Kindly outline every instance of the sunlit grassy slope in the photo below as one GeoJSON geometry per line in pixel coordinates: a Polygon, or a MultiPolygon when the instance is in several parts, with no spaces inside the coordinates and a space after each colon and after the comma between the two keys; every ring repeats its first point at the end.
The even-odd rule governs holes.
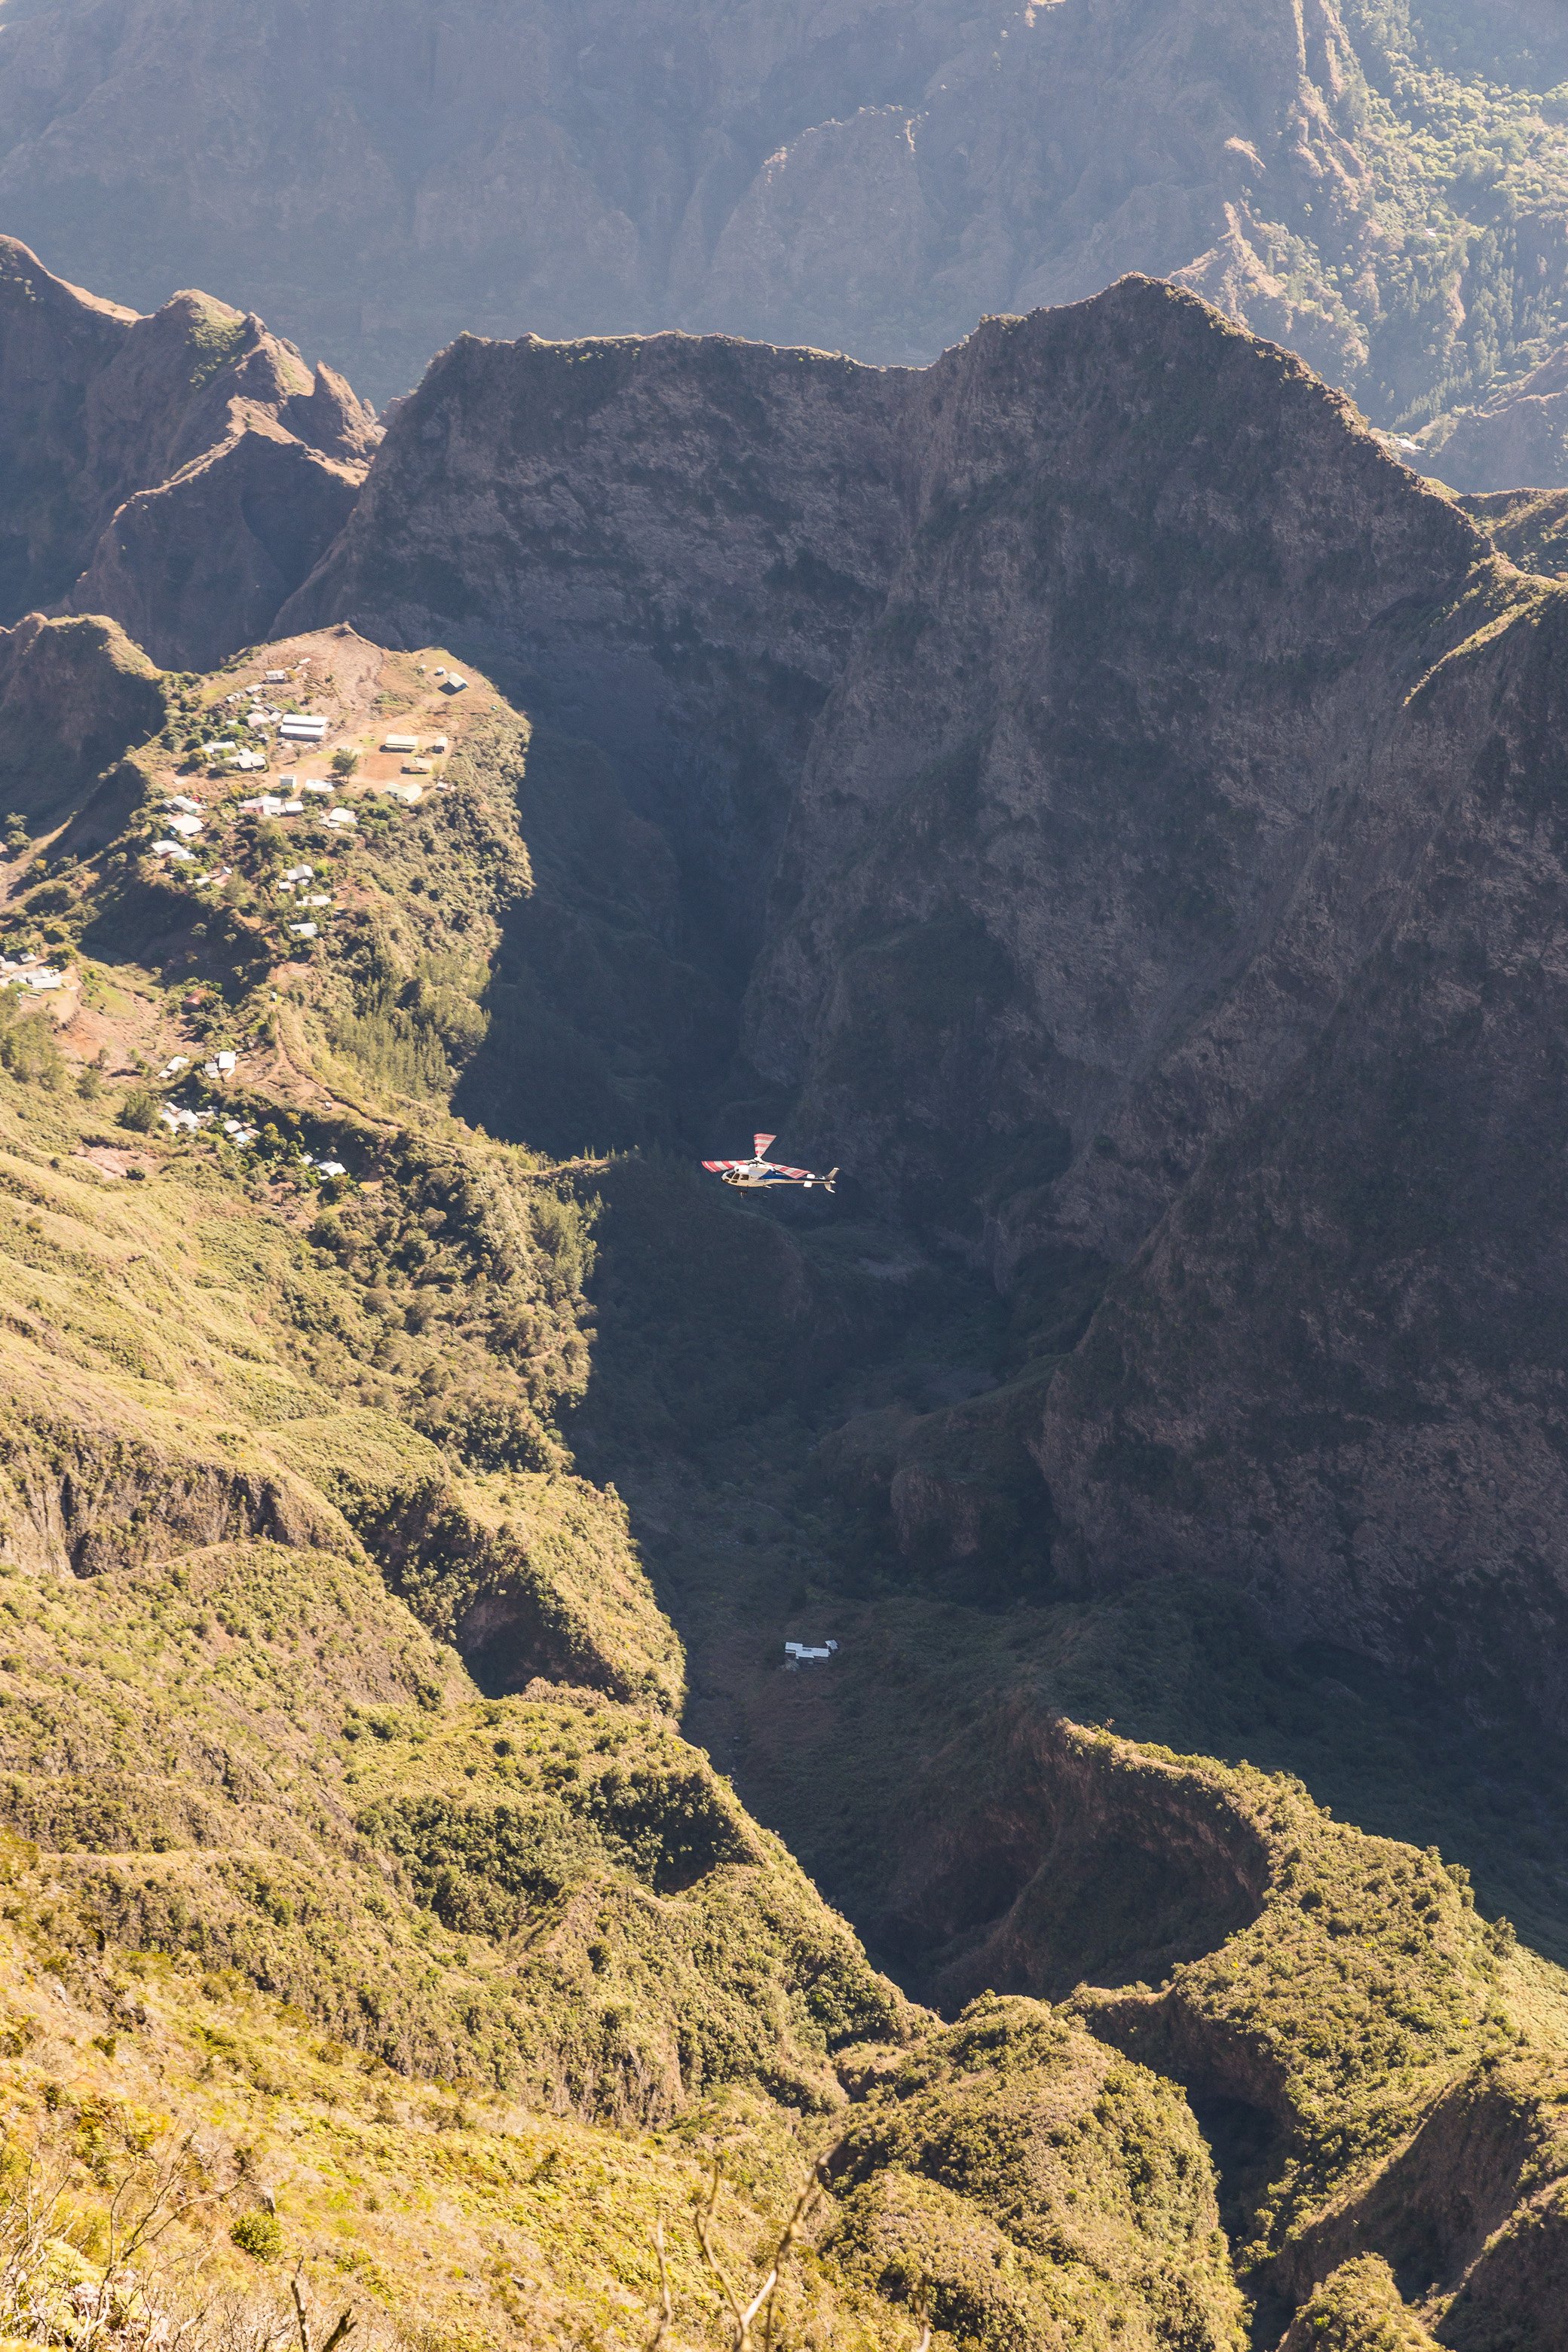
{"type": "MultiPolygon", "coordinates": [[[[0,996],[0,1804],[8,1829],[0,1955],[0,2105],[12,2158],[0,2249],[27,2238],[28,2180],[52,2182],[47,2247],[0,2322],[36,2340],[77,2341],[61,2315],[102,2287],[113,2208],[166,2193],[180,2210],[133,2292],[258,2352],[296,2263],[319,2328],[351,2303],[365,2335],[440,2345],[650,2342],[665,2227],[676,2343],[725,2332],[692,2203],[711,2194],[718,2259],[754,2283],[815,2166],[824,2179],[779,2293],[781,2345],[907,2347],[921,2325],[983,2352],[1219,2352],[1279,2337],[1300,2308],[1330,2342],[1545,2306],[1561,2154],[1563,1981],[1475,1909],[1462,1870],[1326,1819],[1300,1780],[1175,1753],[1247,1722],[1293,1760],[1262,1642],[1201,1592],[1116,1610],[1046,1606],[1035,1582],[1007,1397],[1046,1360],[973,1283],[850,1213],[793,1229],[716,1197],[672,1158],[558,1156],[485,1131],[487,1070],[503,1133],[532,1085],[560,1079],[566,1013],[542,977],[553,940],[604,979],[599,1024],[651,972],[689,1010],[697,989],[609,905],[518,928],[542,890],[522,826],[530,735],[485,680],[439,702],[434,656],[387,656],[342,633],[310,642],[345,752],[354,826],[254,814],[194,755],[256,660],[212,680],[162,682],[168,729],[119,766],[96,834],[72,817],[13,855],[5,942],[52,955],[68,985],[41,1008],[0,996]],[[988,1570],[961,1608],[939,1568],[900,1554],[865,1466],[880,1447],[984,1526],[988,1570]],[[905,1998],[680,1721],[762,1790],[947,2022],[905,1998]],[[411,711],[450,735],[438,780],[399,801],[381,736],[411,711]],[[849,1635],[831,1679],[779,1674],[777,1642],[834,1612],[849,1635]],[[163,794],[187,787],[205,813],[198,854],[154,860],[163,794]],[[1443,2200],[1458,2150],[1489,2184],[1465,2221],[1443,2200]],[[1152,1747],[1064,1722],[1126,1708],[1152,1747]],[[984,1360],[1006,1377],[973,1407],[962,1375],[984,1360]],[[674,1612],[700,1656],[695,1703],[674,1612]],[[162,1104],[215,1114],[176,1132],[162,1104]],[[491,991],[508,951],[531,978],[491,991]]],[[[595,1067],[593,1100],[641,1111],[677,1086],[639,1051],[595,1067]]],[[[557,824],[551,889],[577,889],[583,841],[557,824]]]]}

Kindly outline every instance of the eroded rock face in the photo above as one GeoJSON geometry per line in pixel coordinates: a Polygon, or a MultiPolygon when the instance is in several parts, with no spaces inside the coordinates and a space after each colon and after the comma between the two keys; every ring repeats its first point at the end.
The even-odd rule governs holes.
{"type": "MultiPolygon", "coordinates": [[[[1235,1576],[1286,1626],[1454,1675],[1484,1705],[1485,1667],[1553,1706],[1565,1616],[1559,1219],[1552,1182],[1563,1014],[1556,992],[1559,590],[1503,563],[1465,515],[1400,465],[1304,367],[1172,289],[1132,279],[1078,309],[990,323],[927,372],[889,371],[713,341],[455,346],[401,411],[350,526],[287,616],[298,627],[341,617],[394,641],[464,644],[620,758],[681,861],[697,929],[748,957],[747,1045],[803,1156],[841,1162],[886,1203],[979,1254],[1030,1307],[1039,1389],[998,1411],[1026,1430],[1040,1549],[1076,1590],[1174,1570],[1235,1576]]],[[[930,1449],[892,1470],[907,1543],[975,1549],[979,1521],[930,1449]]],[[[985,1444],[984,1399],[938,1450],[985,1444]]]]}
{"type": "Polygon", "coordinates": [[[1379,796],[1407,825],[1405,870],[1389,870],[1381,925],[1299,1071],[1213,1151],[1101,1307],[1091,1334],[1049,1394],[1039,1458],[1075,1534],[1065,1552],[1094,1580],[1196,1560],[1244,1579],[1303,1631],[1350,1625],[1380,1655],[1426,1662],[1481,1706],[1557,1706],[1563,1685],[1563,1312],[1568,1270],[1558,1182],[1563,1020],[1555,946],[1565,875],[1563,670],[1568,608],[1554,587],[1490,638],[1450,660],[1415,698],[1378,771],[1379,796]]]}
{"type": "Polygon", "coordinates": [[[1568,76],[1561,20],[1543,5],[1490,8],[1474,24],[1421,9],[1377,13],[1334,0],[984,0],[592,1],[456,2],[439,21],[357,0],[304,19],[282,0],[35,0],[8,28],[0,113],[0,208],[59,268],[152,307],[174,283],[217,285],[336,359],[381,399],[404,390],[434,348],[462,330],[570,335],[683,326],[846,349],[873,361],[925,362],[990,312],[1081,299],[1131,268],[1180,277],[1258,331],[1282,338],[1390,419],[1416,399],[1465,397],[1563,317],[1568,129],[1529,103],[1568,76]]]}
{"type": "Polygon", "coordinates": [[[264,418],[246,425],[164,482],[127,498],[106,527],[68,601],[77,611],[112,614],[132,636],[166,667],[216,666],[238,646],[263,640],[282,602],[321,557],[351,514],[364,471],[363,463],[326,457],[272,420],[264,418]]]}
{"type": "Polygon", "coordinates": [[[378,431],[373,415],[329,369],[312,370],[258,321],[200,294],[181,293],[144,318],[55,279],[26,247],[5,237],[0,251],[0,620],[56,607],[110,614],[166,666],[206,666],[258,635],[344,520],[378,431]]]}
{"type": "Polygon", "coordinates": [[[488,344],[466,336],[440,356],[391,422],[389,440],[343,535],[278,624],[288,629],[350,614],[382,642],[462,644],[562,729],[605,744],[636,771],[660,807],[676,807],[688,865],[701,867],[718,926],[750,943],[815,720],[861,632],[878,620],[910,530],[917,488],[905,428],[919,375],[719,339],[662,336],[582,344],[488,344]]]}

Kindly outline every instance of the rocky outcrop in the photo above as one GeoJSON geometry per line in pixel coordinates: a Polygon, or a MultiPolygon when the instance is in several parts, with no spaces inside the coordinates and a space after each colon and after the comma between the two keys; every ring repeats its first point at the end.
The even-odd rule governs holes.
{"type": "Polygon", "coordinates": [[[479,1481],[458,1479],[437,1448],[381,1413],[364,1411],[297,1420],[270,1439],[278,1454],[341,1510],[416,1618],[460,1654],[481,1687],[492,1693],[522,1690],[538,1675],[678,1715],[685,1694],[680,1643],[657,1603],[630,1538],[623,1506],[582,1480],[540,1474],[479,1481]]]}
{"type": "Polygon", "coordinates": [[[897,1948],[915,1957],[930,1994],[950,2011],[986,1988],[1060,2000],[1087,1982],[1100,1987],[1164,1982],[1181,1963],[1196,1960],[1260,1916],[1272,1875],[1268,1843],[1228,1790],[1159,1768],[1012,1699],[963,1736],[963,1762],[953,1748],[934,1759],[921,1793],[910,1791],[909,1826],[882,1931],[897,1948]]]}
{"type": "Polygon", "coordinates": [[[80,809],[121,755],[156,732],[166,713],[163,684],[152,664],[114,623],[98,619],[46,620],[35,614],[0,634],[0,799],[37,831],[80,809]]]}
{"type": "Polygon", "coordinates": [[[1152,12],[1140,0],[842,1],[832,9],[743,0],[695,16],[680,0],[523,0],[504,11],[458,0],[435,28],[354,0],[307,26],[283,0],[39,0],[8,26],[0,113],[0,209],[63,270],[151,306],[171,283],[222,285],[337,361],[380,398],[401,393],[434,349],[462,330],[573,335],[678,326],[843,348],[874,361],[924,362],[990,312],[1080,299],[1131,268],[1179,277],[1258,331],[1285,339],[1390,421],[1412,404],[1455,405],[1565,324],[1567,135],[1547,94],[1568,75],[1563,30],[1543,7],[1488,8],[1481,22],[1326,0],[1174,0],[1152,12]]]}
{"type": "Polygon", "coordinates": [[[137,491],[118,509],[70,594],[79,611],[110,614],[165,667],[211,668],[242,645],[262,641],[286,596],[312,569],[351,514],[363,473],[363,464],[327,457],[268,419],[245,426],[154,488],[137,491]]]}
{"type": "Polygon", "coordinates": [[[26,247],[6,237],[0,249],[0,619],[50,606],[110,614],[166,666],[206,666],[264,633],[279,602],[308,572],[344,519],[378,431],[372,415],[329,369],[312,370],[258,321],[202,294],[182,293],[145,318],[55,279],[26,247]]]}
{"type": "Polygon", "coordinates": [[[14,1570],[88,1578],[250,1538],[329,1551],[353,1549],[345,1526],[320,1496],[247,1447],[237,1462],[203,1434],[174,1447],[157,1425],[138,1426],[132,1415],[118,1424],[104,1415],[67,1422],[12,1402],[0,1447],[0,1558],[14,1570]]]}

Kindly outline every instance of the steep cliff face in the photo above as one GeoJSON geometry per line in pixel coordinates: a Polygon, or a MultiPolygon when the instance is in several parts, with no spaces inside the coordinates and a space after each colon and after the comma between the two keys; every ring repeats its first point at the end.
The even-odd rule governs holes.
{"type": "Polygon", "coordinates": [[[204,666],[258,635],[343,521],[378,431],[372,415],[329,369],[311,370],[259,322],[201,294],[179,293],[153,316],[141,317],[52,278],[25,246],[0,238],[0,619],[58,605],[112,615],[164,663],[204,666]]]}
{"type": "Polygon", "coordinates": [[[1467,625],[1462,598],[1510,593],[1472,526],[1415,482],[1297,362],[1237,333],[1190,296],[1133,279],[1087,306],[988,325],[928,372],[879,372],[809,354],[678,338],[576,346],[455,346],[400,414],[351,523],[288,617],[342,616],[394,642],[459,636],[521,678],[551,719],[595,735],[629,768],[690,874],[725,882],[730,917],[746,917],[749,1050],[770,1083],[797,1096],[803,1145],[847,1151],[882,1190],[977,1228],[981,1202],[1000,1220],[999,1260],[1052,1243],[1123,1255],[1162,1211],[1199,1150],[1321,1023],[1376,914],[1378,857],[1401,854],[1363,782],[1411,685],[1467,625]],[[1369,827],[1328,925],[1311,918],[1289,982],[1256,976],[1310,867],[1333,858],[1342,802],[1369,827]],[[1027,1232],[1026,1195],[1055,1179],[1049,1234],[1027,1232]]]}
{"type": "Polygon", "coordinates": [[[1025,1381],[865,1454],[910,1553],[985,1553],[987,1455],[1007,1455],[1005,1509],[1070,1591],[1176,1570],[1237,1579],[1289,1628],[1462,1679],[1479,1706],[1489,1670],[1543,1711],[1555,1707],[1564,1613],[1555,1146],[1556,659],[1558,590],[1513,569],[1456,506],[1410,475],[1306,369],[1173,289],[1132,279],[1078,309],[991,323],[924,373],[681,338],[567,347],[458,345],[400,413],[352,522],[290,613],[474,646],[615,755],[686,872],[688,925],[732,988],[745,969],[746,1082],[791,1109],[795,1149],[843,1162],[880,1202],[985,1259],[1015,1301],[1025,1381]]]}
{"type": "Polygon", "coordinates": [[[763,1070],[799,1089],[810,1139],[854,1137],[855,1165],[883,1165],[932,1213],[961,1227],[984,1205],[1002,1265],[1044,1249],[1121,1258],[1163,1209],[1202,1150],[1316,1030],[1376,920],[1381,861],[1402,854],[1377,797],[1363,789],[1410,683],[1447,644],[1479,546],[1463,520],[1384,461],[1348,412],[1295,363],[1234,333],[1196,303],[1135,281],[1079,311],[990,325],[925,379],[918,442],[929,457],[916,519],[880,626],[861,639],[813,739],[779,870],[774,929],[750,985],[752,1051],[763,1070]],[[1336,843],[1346,803],[1367,830],[1348,857],[1336,843]]]}
{"type": "Polygon", "coordinates": [[[279,628],[310,627],[330,613],[391,644],[462,643],[502,675],[558,728],[592,738],[617,755],[647,803],[678,829],[688,868],[701,873],[716,921],[748,955],[775,849],[816,716],[860,632],[878,618],[909,530],[914,484],[904,436],[917,375],[868,369],[841,359],[721,341],[662,336],[582,344],[487,344],[467,336],[440,356],[392,422],[391,437],[339,542],[279,617],[279,628]]]}
{"type": "Polygon", "coordinates": [[[1425,1656],[1484,1706],[1560,1704],[1564,1564],[1561,1549],[1563,1234],[1554,1171],[1562,1142],[1554,909],[1563,887],[1561,678],[1568,610],[1559,590],[1449,661],[1415,698],[1387,773],[1387,796],[1425,818],[1375,942],[1297,1076],[1215,1151],[1129,1272],[1113,1285],[1090,1339],[1051,1391],[1040,1456],[1090,1576],[1194,1561],[1249,1579],[1278,1609],[1321,1632],[1347,1624],[1383,1655],[1425,1656]]]}
{"type": "Polygon", "coordinates": [[[189,0],[9,0],[0,122],[0,206],[58,268],[151,307],[175,283],[209,284],[334,357],[380,398],[402,391],[435,347],[462,329],[571,335],[679,325],[844,348],[870,360],[925,361],[990,311],[1079,299],[1131,268],[1179,276],[1257,331],[1286,340],[1384,416],[1450,406],[1529,368],[1565,320],[1568,135],[1551,94],[1568,72],[1562,26],[1545,6],[1491,9],[1474,25],[1430,0],[1389,8],[1366,0],[1033,5],[1033,0],[837,0],[830,6],[745,0],[597,0],[568,12],[546,0],[502,10],[463,0],[438,25],[357,0],[308,24],[282,0],[212,7],[189,0]]]}

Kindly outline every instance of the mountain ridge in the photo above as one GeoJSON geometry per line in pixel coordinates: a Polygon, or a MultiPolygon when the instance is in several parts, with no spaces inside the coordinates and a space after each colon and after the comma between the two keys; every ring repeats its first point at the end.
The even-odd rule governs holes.
{"type": "Polygon", "coordinates": [[[0,618],[10,622],[37,607],[108,614],[165,661],[183,655],[205,666],[268,626],[283,594],[300,581],[346,519],[378,433],[373,415],[329,368],[311,369],[259,322],[203,295],[183,292],[145,319],[53,278],[18,241],[0,237],[0,387],[12,457],[0,510],[0,618]],[[149,578],[166,583],[178,574],[179,597],[147,593],[149,578]]]}
{"type": "Polygon", "coordinates": [[[1546,6],[1490,11],[1483,26],[1436,0],[1320,0],[1247,12],[1201,0],[1163,10],[999,0],[978,13],[945,0],[899,9],[858,0],[827,13],[730,0],[699,13],[603,0],[568,18],[546,0],[498,19],[468,0],[435,34],[354,13],[309,29],[283,8],[193,10],[186,0],[53,0],[18,9],[5,16],[10,70],[0,100],[0,200],[9,223],[70,276],[157,307],[175,282],[209,284],[318,349],[384,402],[413,382],[429,352],[464,329],[569,336],[674,327],[844,349],[872,362],[928,362],[982,316],[1081,299],[1130,271],[1177,278],[1255,331],[1289,342],[1389,426],[1473,406],[1527,375],[1563,342],[1566,47],[1546,6]]]}

